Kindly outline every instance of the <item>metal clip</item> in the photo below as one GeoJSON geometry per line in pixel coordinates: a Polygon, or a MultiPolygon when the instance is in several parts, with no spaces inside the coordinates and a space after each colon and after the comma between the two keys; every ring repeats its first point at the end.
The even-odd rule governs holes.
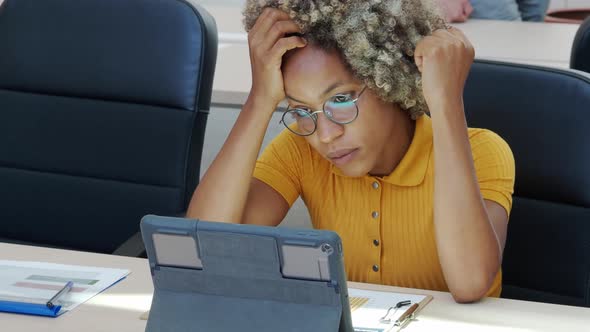
{"type": "Polygon", "coordinates": [[[389,307],[389,308],[384,316],[378,320],[382,323],[387,324],[391,323],[391,318],[388,318],[392,309],[394,310],[392,314],[391,314],[393,317],[399,308],[412,304],[410,300],[404,300],[406,301],[401,301],[396,304],[395,306],[389,307]]]}

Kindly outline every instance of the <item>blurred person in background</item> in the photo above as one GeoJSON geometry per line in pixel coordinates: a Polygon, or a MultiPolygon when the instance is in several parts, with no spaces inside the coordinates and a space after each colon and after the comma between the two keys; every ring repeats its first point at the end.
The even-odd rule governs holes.
{"type": "Polygon", "coordinates": [[[532,21],[543,22],[549,5],[550,0],[437,0],[437,1],[443,12],[449,22],[464,22],[469,18],[486,19],[501,20],[532,21]]]}

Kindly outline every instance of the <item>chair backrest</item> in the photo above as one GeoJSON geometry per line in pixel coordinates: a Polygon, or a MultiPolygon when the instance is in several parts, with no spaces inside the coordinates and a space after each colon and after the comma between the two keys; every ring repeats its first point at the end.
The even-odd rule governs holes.
{"type": "Polygon", "coordinates": [[[147,214],[175,215],[185,210],[199,179],[199,169],[217,52],[217,33],[214,19],[204,10],[183,0],[5,0],[0,9],[0,188],[0,237],[3,241],[27,243],[109,253],[139,230],[140,219],[147,214]]]}
{"type": "Polygon", "coordinates": [[[488,128],[496,132],[508,142],[514,154],[516,165],[516,180],[513,207],[510,218],[503,262],[503,297],[575,305],[590,306],[590,75],[581,72],[487,61],[476,61],[469,75],[464,95],[466,114],[469,126],[488,128]]]}
{"type": "Polygon", "coordinates": [[[575,36],[572,48],[570,62],[570,68],[587,72],[590,72],[590,17],[588,17],[580,26],[575,36]]]}

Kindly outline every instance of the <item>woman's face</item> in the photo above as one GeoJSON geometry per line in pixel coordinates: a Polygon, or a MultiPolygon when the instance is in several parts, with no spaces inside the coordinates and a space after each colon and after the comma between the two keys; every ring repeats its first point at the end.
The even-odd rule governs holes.
{"type": "MultiPolygon", "coordinates": [[[[368,87],[356,102],[359,110],[358,116],[353,122],[343,125],[332,122],[322,113],[318,113],[316,131],[306,138],[311,146],[348,176],[357,177],[367,175],[386,175],[391,173],[405,152],[413,133],[408,133],[408,128],[412,128],[412,122],[408,115],[393,104],[381,101],[368,87]]],[[[290,107],[304,108],[313,112],[322,110],[325,101],[337,95],[357,97],[364,87],[363,83],[355,79],[337,52],[327,52],[311,44],[303,48],[295,50],[284,59],[282,70],[285,90],[290,107]]]]}

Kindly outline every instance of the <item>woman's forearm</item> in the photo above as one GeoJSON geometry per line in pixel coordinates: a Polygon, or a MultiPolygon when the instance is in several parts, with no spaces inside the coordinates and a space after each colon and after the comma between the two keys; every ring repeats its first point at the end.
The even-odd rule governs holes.
{"type": "Polygon", "coordinates": [[[255,164],[266,130],[275,106],[255,98],[249,98],[239,115],[234,126],[219,153],[202,178],[191,200],[187,213],[187,217],[213,221],[232,222],[237,223],[241,222],[255,164]]]}
{"type": "Polygon", "coordinates": [[[468,302],[480,299],[489,289],[500,267],[501,256],[497,238],[487,213],[479,188],[469,141],[462,100],[437,106],[431,113],[432,117],[434,140],[435,182],[434,189],[434,219],[437,245],[442,269],[449,289],[458,302],[468,302]]]}

